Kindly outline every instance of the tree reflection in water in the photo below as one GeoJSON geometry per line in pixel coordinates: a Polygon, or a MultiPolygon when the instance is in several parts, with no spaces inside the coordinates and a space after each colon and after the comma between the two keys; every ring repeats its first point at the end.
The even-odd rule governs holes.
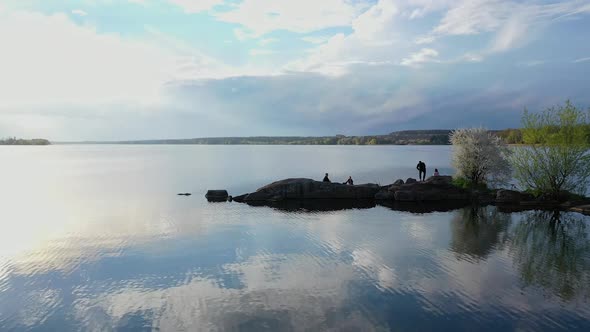
{"type": "Polygon", "coordinates": [[[511,215],[500,212],[493,206],[472,206],[457,211],[456,215],[451,222],[451,242],[450,249],[457,254],[458,259],[477,260],[485,260],[488,255],[495,249],[502,246],[508,240],[508,234],[507,230],[511,220],[511,215]]]}
{"type": "Polygon", "coordinates": [[[531,285],[539,286],[554,293],[566,301],[579,297],[586,298],[590,297],[590,245],[588,227],[583,216],[572,213],[562,213],[558,211],[534,211],[525,213],[522,221],[516,224],[511,234],[511,241],[510,250],[521,277],[526,286],[531,285]]]}

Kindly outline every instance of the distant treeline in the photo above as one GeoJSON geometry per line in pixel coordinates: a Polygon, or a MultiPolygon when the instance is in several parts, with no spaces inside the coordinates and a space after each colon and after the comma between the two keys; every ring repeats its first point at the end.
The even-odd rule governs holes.
{"type": "MultiPolygon", "coordinates": [[[[103,142],[78,142],[84,144],[159,144],[214,145],[450,145],[449,136],[452,130],[410,130],[393,132],[389,134],[383,135],[349,136],[342,135],[313,137],[293,136],[281,136],[231,137],[218,137],[183,139],[164,139],[129,141],[103,142]]],[[[491,130],[491,132],[500,137],[508,144],[523,144],[523,135],[521,129],[506,129],[504,130],[491,130]]],[[[588,128],[589,138],[590,140],[590,128],[588,128]]]]}
{"type": "Polygon", "coordinates": [[[269,136],[249,137],[225,137],[180,139],[128,141],[115,142],[121,144],[191,144],[214,145],[239,145],[243,144],[260,145],[445,145],[449,144],[449,135],[452,130],[411,130],[395,132],[385,135],[353,136],[338,135],[334,136],[310,137],[300,137],[296,136],[286,137],[273,137],[269,136]]]}
{"type": "Polygon", "coordinates": [[[12,137],[13,138],[0,139],[0,145],[48,145],[52,144],[48,140],[44,139],[23,139],[12,137]]]}

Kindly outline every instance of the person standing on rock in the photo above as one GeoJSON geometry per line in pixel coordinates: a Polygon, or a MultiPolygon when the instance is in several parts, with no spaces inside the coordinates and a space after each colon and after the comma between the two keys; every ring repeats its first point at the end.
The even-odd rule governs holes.
{"type": "Polygon", "coordinates": [[[331,183],[329,182],[331,182],[329,178],[328,177],[328,173],[325,173],[325,178],[324,176],[323,182],[331,183]]]}
{"type": "Polygon", "coordinates": [[[419,162],[416,167],[419,172],[419,179],[420,181],[424,181],[425,180],[426,172],[426,166],[424,162],[420,161],[419,162]]]}

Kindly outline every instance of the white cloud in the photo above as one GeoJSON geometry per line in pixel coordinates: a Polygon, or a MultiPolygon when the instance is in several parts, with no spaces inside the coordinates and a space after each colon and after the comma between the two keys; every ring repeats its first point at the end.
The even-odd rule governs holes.
{"type": "Polygon", "coordinates": [[[573,61],[574,63],[578,63],[583,62],[590,61],[590,57],[583,57],[585,58],[580,58],[573,61]]]}
{"type": "Polygon", "coordinates": [[[403,15],[411,20],[421,18],[432,12],[438,11],[447,7],[453,3],[456,3],[456,0],[407,0],[403,1],[398,1],[405,7],[403,15]]]}
{"type": "Polygon", "coordinates": [[[415,43],[420,45],[421,44],[426,44],[434,42],[435,38],[432,36],[421,36],[415,39],[415,43]]]}
{"type": "Polygon", "coordinates": [[[533,67],[541,65],[546,63],[546,61],[540,60],[529,60],[531,61],[526,61],[519,64],[522,66],[529,67],[533,67]]]}
{"type": "Polygon", "coordinates": [[[379,0],[378,2],[354,19],[351,24],[353,31],[349,36],[342,33],[334,35],[325,43],[318,46],[304,59],[292,62],[285,67],[289,70],[313,72],[331,75],[341,75],[346,73],[349,64],[372,63],[383,63],[395,60],[395,56],[400,52],[404,39],[396,29],[395,20],[399,13],[398,7],[390,0],[379,0]],[[399,47],[394,49],[394,45],[399,47]]]}
{"type": "Polygon", "coordinates": [[[471,62],[479,62],[483,61],[484,58],[483,55],[475,53],[467,53],[460,57],[460,58],[458,62],[464,61],[471,62]]]}
{"type": "Polygon", "coordinates": [[[438,62],[435,58],[439,55],[437,51],[433,49],[427,48],[423,48],[418,52],[413,54],[406,58],[402,59],[400,64],[405,66],[418,67],[423,64],[429,62],[438,62]]]}
{"type": "Polygon", "coordinates": [[[266,49],[251,49],[249,52],[250,55],[252,56],[269,55],[275,53],[274,51],[266,49]]]}
{"type": "MultiPolygon", "coordinates": [[[[197,13],[207,11],[218,5],[223,4],[226,0],[167,0],[170,2],[182,8],[187,13],[197,13]]],[[[144,0],[140,0],[141,3],[144,0]]]]}
{"type": "Polygon", "coordinates": [[[87,12],[84,11],[80,9],[75,9],[71,11],[72,14],[80,16],[86,16],[88,15],[87,12]]]}
{"type": "Polygon", "coordinates": [[[322,44],[328,41],[331,37],[331,36],[324,35],[322,36],[310,36],[302,37],[301,40],[302,40],[309,43],[316,44],[322,44]]]}
{"type": "Polygon", "coordinates": [[[242,28],[237,28],[233,30],[234,34],[239,41],[244,41],[250,39],[256,38],[257,36],[253,33],[252,32],[242,28]]]}
{"type": "Polygon", "coordinates": [[[275,43],[279,41],[279,39],[275,38],[265,38],[258,41],[259,46],[260,45],[263,46],[269,45],[267,44],[275,43]]]}
{"type": "Polygon", "coordinates": [[[221,21],[243,25],[246,30],[251,31],[256,37],[277,30],[287,30],[302,33],[307,33],[331,27],[349,26],[354,18],[359,14],[364,7],[363,5],[355,5],[348,1],[342,0],[300,0],[296,1],[288,0],[277,0],[273,1],[259,0],[246,0],[236,5],[234,9],[213,14],[221,21]]]}
{"type": "Polygon", "coordinates": [[[529,28],[526,23],[527,19],[526,15],[515,15],[507,21],[497,33],[492,43],[491,52],[501,52],[523,45],[527,37],[527,33],[529,28]]]}
{"type": "Polygon", "coordinates": [[[531,33],[550,24],[571,16],[590,13],[590,6],[584,1],[573,0],[556,3],[522,2],[494,0],[463,0],[457,2],[447,11],[439,24],[434,28],[429,36],[433,38],[446,35],[473,35],[491,31],[496,34],[488,52],[500,52],[521,46],[532,38],[531,33]]]}
{"type": "Polygon", "coordinates": [[[166,82],[181,78],[192,79],[202,77],[207,77],[237,75],[214,60],[191,50],[165,42],[153,36],[150,42],[126,39],[116,34],[100,34],[92,27],[75,25],[64,13],[48,16],[36,13],[12,12],[2,16],[0,20],[0,47],[2,51],[0,62],[0,108],[18,105],[52,105],[75,104],[96,105],[100,103],[152,103],[161,101],[161,90],[166,82]]]}
{"type": "Polygon", "coordinates": [[[492,31],[500,27],[503,21],[507,20],[517,7],[515,3],[496,0],[465,0],[458,2],[457,6],[452,7],[445,15],[438,26],[433,31],[438,34],[459,35],[465,35],[476,34],[488,31],[492,31]]]}

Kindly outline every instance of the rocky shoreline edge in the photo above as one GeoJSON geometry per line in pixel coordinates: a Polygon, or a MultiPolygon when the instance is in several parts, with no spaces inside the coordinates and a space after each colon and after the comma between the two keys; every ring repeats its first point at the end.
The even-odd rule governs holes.
{"type": "Polygon", "coordinates": [[[304,178],[290,178],[274,182],[258,189],[254,192],[232,197],[228,195],[227,190],[211,190],[207,192],[206,198],[210,201],[224,201],[228,200],[255,206],[269,206],[287,210],[305,209],[322,211],[352,208],[368,208],[380,205],[397,210],[414,212],[447,211],[463,207],[471,204],[486,205],[496,205],[503,210],[509,212],[532,210],[560,210],[577,212],[590,215],[590,199],[571,199],[566,194],[562,199],[556,200],[537,198],[528,193],[505,189],[495,190],[485,190],[465,189],[454,185],[451,176],[433,176],[422,182],[417,181],[411,177],[406,180],[398,179],[393,184],[382,186],[375,184],[348,185],[337,183],[322,182],[304,178]]]}

